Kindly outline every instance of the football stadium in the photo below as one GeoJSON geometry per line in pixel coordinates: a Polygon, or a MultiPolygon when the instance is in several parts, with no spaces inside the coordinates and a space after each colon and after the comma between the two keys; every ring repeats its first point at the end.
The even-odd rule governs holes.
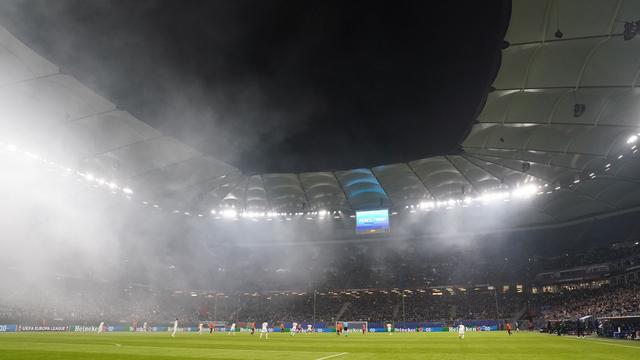
{"type": "Polygon", "coordinates": [[[640,0],[386,1],[178,0],[1,0],[0,9],[0,359],[469,359],[639,359],[640,353],[640,88],[640,0]]]}

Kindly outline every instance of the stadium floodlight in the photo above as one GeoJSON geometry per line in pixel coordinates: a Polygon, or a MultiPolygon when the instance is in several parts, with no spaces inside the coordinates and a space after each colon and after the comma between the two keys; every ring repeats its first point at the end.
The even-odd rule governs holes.
{"type": "Polygon", "coordinates": [[[507,192],[493,192],[489,193],[486,193],[480,196],[479,198],[481,201],[488,202],[507,199],[509,197],[509,193],[507,192]]]}
{"type": "Polygon", "coordinates": [[[435,205],[436,204],[432,201],[425,201],[420,203],[421,208],[427,210],[425,209],[430,209],[434,207],[435,205]]]}
{"type": "Polygon", "coordinates": [[[530,185],[521,186],[512,191],[511,195],[515,198],[527,198],[532,196],[536,194],[538,191],[536,186],[532,184],[528,184],[530,185]]]}
{"type": "Polygon", "coordinates": [[[88,174],[85,174],[85,178],[86,180],[91,182],[92,181],[95,179],[94,175],[90,173],[86,173],[88,174]]]}
{"type": "Polygon", "coordinates": [[[113,190],[115,190],[117,188],[117,184],[113,183],[115,182],[111,182],[107,185],[113,190]]]}
{"type": "Polygon", "coordinates": [[[638,140],[638,136],[636,135],[632,135],[627,139],[626,143],[629,144],[635,143],[638,140]]]}
{"type": "Polygon", "coordinates": [[[227,209],[222,211],[222,215],[226,218],[236,218],[237,216],[237,211],[233,209],[227,209]]]}
{"type": "Polygon", "coordinates": [[[216,214],[216,210],[214,209],[213,209],[209,212],[213,215],[215,215],[216,214]]]}
{"type": "Polygon", "coordinates": [[[623,157],[622,153],[621,155],[618,156],[617,159],[622,159],[623,157]]]}
{"type": "Polygon", "coordinates": [[[317,213],[321,216],[325,216],[327,213],[327,211],[323,209],[324,210],[321,210],[317,213]]]}
{"type": "Polygon", "coordinates": [[[133,190],[127,187],[123,188],[122,190],[125,194],[129,194],[129,195],[133,194],[133,190]]]}
{"type": "Polygon", "coordinates": [[[28,157],[36,160],[40,160],[40,157],[37,155],[30,152],[25,152],[24,154],[28,157]]]}

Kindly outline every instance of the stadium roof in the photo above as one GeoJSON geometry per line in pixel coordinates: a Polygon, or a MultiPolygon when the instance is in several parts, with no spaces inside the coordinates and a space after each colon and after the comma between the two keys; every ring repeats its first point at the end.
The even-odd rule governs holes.
{"type": "Polygon", "coordinates": [[[16,145],[81,170],[128,186],[136,191],[136,196],[175,208],[194,209],[201,212],[228,207],[254,212],[287,212],[381,208],[402,209],[425,202],[443,202],[505,190],[532,183],[540,186],[539,196],[531,200],[526,220],[532,223],[557,223],[594,215],[628,210],[640,206],[640,168],[633,136],[640,132],[640,92],[636,87],[640,73],[640,39],[625,40],[623,34],[625,23],[640,19],[640,3],[628,1],[554,1],[518,0],[513,2],[511,22],[506,36],[501,68],[477,123],[463,143],[461,153],[413,160],[408,162],[331,172],[261,174],[249,176],[232,166],[161,133],[98,95],[20,42],[4,28],[0,29],[0,141],[16,145]]]}

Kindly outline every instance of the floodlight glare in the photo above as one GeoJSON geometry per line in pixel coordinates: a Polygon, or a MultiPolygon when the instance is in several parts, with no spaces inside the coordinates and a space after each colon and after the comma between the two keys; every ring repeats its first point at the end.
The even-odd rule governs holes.
{"type": "Polygon", "coordinates": [[[518,198],[527,198],[531,196],[532,196],[538,192],[537,187],[534,185],[527,185],[516,188],[512,193],[512,196],[518,198]]]}
{"type": "Polygon", "coordinates": [[[227,209],[223,211],[222,210],[222,215],[226,218],[233,218],[237,217],[237,211],[233,209],[227,209]]]}
{"type": "Polygon", "coordinates": [[[133,194],[133,190],[129,188],[123,188],[123,190],[122,191],[127,194],[133,194]]]}
{"type": "Polygon", "coordinates": [[[638,136],[636,135],[632,135],[626,140],[627,144],[635,143],[638,139],[638,136]]]}

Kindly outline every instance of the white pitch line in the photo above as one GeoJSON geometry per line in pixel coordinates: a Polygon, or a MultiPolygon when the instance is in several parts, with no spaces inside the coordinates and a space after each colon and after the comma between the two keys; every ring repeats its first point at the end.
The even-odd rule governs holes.
{"type": "Polygon", "coordinates": [[[348,354],[347,352],[344,352],[342,353],[331,355],[324,357],[316,359],[317,360],[323,360],[331,358],[340,356],[348,354]]]}
{"type": "Polygon", "coordinates": [[[609,341],[605,341],[594,339],[590,339],[586,338],[582,340],[575,338],[568,338],[575,341],[582,341],[586,340],[587,341],[604,345],[616,346],[621,347],[632,348],[638,350],[640,350],[640,346],[636,346],[620,344],[613,343],[609,341]]]}
{"type": "Polygon", "coordinates": [[[112,345],[119,347],[121,347],[123,345],[115,343],[112,345]]]}

